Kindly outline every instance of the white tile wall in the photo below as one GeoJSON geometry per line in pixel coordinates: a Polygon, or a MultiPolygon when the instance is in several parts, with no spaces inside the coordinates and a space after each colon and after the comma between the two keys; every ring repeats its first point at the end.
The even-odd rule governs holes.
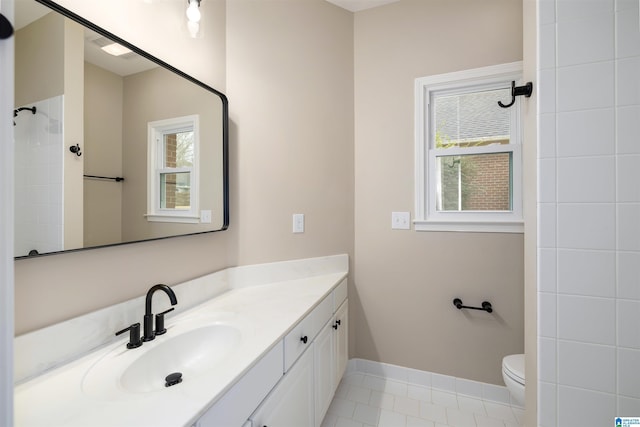
{"type": "Polygon", "coordinates": [[[611,299],[559,294],[557,308],[558,338],[591,343],[614,345],[615,341],[615,300],[611,299]]]}
{"type": "Polygon", "coordinates": [[[550,338],[541,338],[539,342],[539,352],[540,360],[544,362],[539,367],[539,377],[540,381],[555,382],[557,375],[557,363],[556,359],[557,351],[557,340],[550,338]]]}
{"type": "Polygon", "coordinates": [[[557,272],[558,280],[561,285],[558,289],[558,293],[600,297],[615,297],[615,278],[616,272],[615,255],[615,251],[591,251],[563,249],[557,251],[557,272]]]}
{"type": "Polygon", "coordinates": [[[556,15],[558,23],[580,20],[585,20],[594,19],[605,14],[611,13],[614,9],[614,0],[557,0],[556,3],[557,11],[556,15]]]}
{"type": "Polygon", "coordinates": [[[611,426],[614,416],[640,416],[640,242],[640,13],[638,0],[538,0],[538,78],[539,82],[538,131],[539,178],[538,191],[538,426],[611,426]]]}
{"type": "MultiPolygon", "coordinates": [[[[556,68],[557,78],[557,108],[559,112],[612,107],[614,103],[614,61],[600,62],[556,68]]],[[[629,70],[633,70],[633,66],[629,65],[629,70]]]]}
{"type": "Polygon", "coordinates": [[[611,202],[615,201],[615,158],[611,156],[598,156],[600,157],[561,158],[557,160],[558,171],[557,176],[557,200],[560,204],[564,202],[573,203],[588,203],[611,202]]]}
{"type": "MultiPolygon", "coordinates": [[[[539,142],[538,149],[540,159],[551,158],[555,158],[556,154],[556,137],[555,133],[556,127],[556,119],[555,114],[551,113],[541,114],[538,116],[539,121],[539,142]]],[[[631,123],[635,118],[632,112],[630,114],[629,123],[631,123]]],[[[640,119],[640,109],[637,113],[640,119]]]]}
{"type": "Polygon", "coordinates": [[[615,203],[567,203],[558,205],[557,220],[557,241],[558,247],[565,248],[588,249],[601,249],[610,250],[615,249],[615,203]]]}
{"type": "Polygon", "coordinates": [[[557,129],[558,135],[558,157],[595,156],[613,155],[615,152],[615,141],[613,137],[615,125],[613,108],[606,109],[597,109],[576,111],[558,114],[558,125],[557,129]]]}
{"type": "Polygon", "coordinates": [[[16,255],[26,255],[33,249],[44,252],[63,250],[63,136],[62,131],[63,97],[59,96],[31,104],[24,107],[37,107],[35,116],[29,111],[22,111],[15,119],[15,214],[16,228],[14,249],[16,255]]]}
{"type": "Polygon", "coordinates": [[[617,254],[617,294],[618,298],[622,298],[640,300],[640,286],[637,285],[640,283],[640,252],[625,252],[619,251],[617,254]]]}
{"type": "Polygon", "coordinates": [[[616,64],[616,78],[617,82],[616,99],[616,105],[621,106],[636,105],[640,104],[640,81],[638,81],[638,75],[640,75],[640,56],[616,60],[615,66],[616,64]]]}
{"type": "Polygon", "coordinates": [[[617,247],[619,250],[640,251],[640,204],[636,203],[637,204],[618,204],[617,221],[618,221],[617,238],[617,247]]]}
{"type": "Polygon", "coordinates": [[[635,398],[640,398],[640,370],[636,368],[640,365],[640,350],[620,348],[618,352],[618,365],[619,369],[618,382],[618,392],[620,394],[635,398]]]}
{"type": "Polygon", "coordinates": [[[557,30],[557,62],[559,67],[570,65],[582,64],[592,62],[609,60],[613,59],[613,52],[611,48],[613,44],[614,32],[614,13],[606,13],[608,14],[596,16],[592,18],[583,20],[575,20],[558,23],[557,30]]]}
{"type": "Polygon", "coordinates": [[[558,364],[562,367],[558,372],[558,382],[563,385],[610,393],[614,393],[616,384],[615,379],[615,370],[616,366],[615,359],[616,352],[615,347],[582,343],[582,342],[560,340],[557,347],[558,355],[558,364]],[[591,372],[591,375],[584,375],[585,372],[591,372]],[[593,369],[593,367],[599,367],[599,369],[593,369]]]}
{"type": "Polygon", "coordinates": [[[616,179],[617,187],[617,202],[640,202],[640,186],[637,181],[637,165],[640,164],[640,156],[636,155],[619,155],[617,158],[617,167],[616,171],[617,175],[616,179]]]}
{"type": "Polygon", "coordinates": [[[557,423],[552,425],[560,427],[569,426],[607,426],[611,425],[616,413],[616,398],[614,394],[610,394],[583,389],[560,385],[558,386],[557,401],[557,423]]]}
{"type": "Polygon", "coordinates": [[[638,144],[637,126],[640,121],[640,106],[634,105],[631,106],[616,108],[616,116],[617,122],[616,126],[617,134],[617,154],[640,154],[640,144],[638,144]]]}
{"type": "Polygon", "coordinates": [[[636,349],[640,349],[640,322],[629,322],[628,319],[631,319],[637,316],[637,313],[640,313],[640,301],[632,300],[626,300],[618,299],[617,304],[618,334],[618,344],[622,347],[627,347],[636,349]]]}
{"type": "Polygon", "coordinates": [[[538,249],[538,260],[540,261],[538,264],[538,276],[540,285],[539,290],[541,292],[549,292],[553,293],[557,292],[557,286],[556,269],[557,263],[556,259],[557,250],[553,249],[538,249]]]}

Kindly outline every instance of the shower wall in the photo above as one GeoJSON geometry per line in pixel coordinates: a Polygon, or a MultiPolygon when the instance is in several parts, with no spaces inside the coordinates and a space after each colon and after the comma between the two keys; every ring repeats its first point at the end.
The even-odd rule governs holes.
{"type": "Polygon", "coordinates": [[[28,255],[29,251],[48,252],[62,250],[64,241],[63,210],[63,135],[62,130],[63,108],[63,96],[57,96],[25,106],[26,107],[36,106],[36,114],[26,110],[20,112],[14,119],[15,123],[15,238],[14,247],[16,256],[28,255]]]}
{"type": "Polygon", "coordinates": [[[614,426],[614,417],[640,415],[640,245],[640,142],[640,46],[639,5],[637,0],[540,0],[539,5],[539,83],[538,300],[538,426],[614,426]]]}

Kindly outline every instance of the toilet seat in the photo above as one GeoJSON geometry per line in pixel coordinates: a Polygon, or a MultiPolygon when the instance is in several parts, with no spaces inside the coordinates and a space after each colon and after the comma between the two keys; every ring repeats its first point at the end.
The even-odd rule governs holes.
{"type": "Polygon", "coordinates": [[[524,354],[517,354],[506,356],[503,360],[503,372],[510,378],[514,381],[522,385],[526,384],[525,383],[524,364],[524,354]]]}

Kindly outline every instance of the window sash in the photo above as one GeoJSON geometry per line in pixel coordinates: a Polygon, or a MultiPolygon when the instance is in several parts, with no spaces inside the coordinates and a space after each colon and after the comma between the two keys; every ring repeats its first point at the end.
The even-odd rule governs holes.
{"type": "MultiPolygon", "coordinates": [[[[196,197],[197,195],[194,189],[194,167],[163,167],[166,163],[166,136],[183,132],[195,132],[193,126],[184,126],[180,127],[172,127],[158,132],[156,136],[157,154],[157,161],[156,166],[161,166],[156,169],[154,184],[155,198],[154,204],[156,208],[154,213],[158,214],[184,216],[196,216],[197,212],[194,207],[197,203],[196,197]],[[190,189],[190,209],[170,208],[162,207],[162,176],[170,174],[179,174],[182,173],[190,173],[190,178],[191,182],[190,189]]],[[[194,148],[194,157],[195,155],[195,146],[194,148]]]]}
{"type": "Polygon", "coordinates": [[[191,168],[171,168],[159,169],[157,172],[157,177],[159,185],[157,189],[159,191],[158,196],[158,205],[157,207],[158,211],[166,213],[169,212],[190,212],[195,201],[195,195],[192,189],[193,185],[193,181],[191,168]],[[163,206],[166,202],[166,195],[167,197],[166,188],[167,182],[162,178],[171,175],[176,175],[176,190],[177,188],[177,175],[189,174],[189,208],[187,209],[176,207],[171,207],[163,206]]]}
{"type": "MultiPolygon", "coordinates": [[[[522,198],[521,191],[516,190],[522,187],[521,176],[516,169],[518,164],[522,163],[521,154],[521,146],[514,144],[497,146],[495,147],[499,149],[489,150],[493,146],[479,147],[472,147],[459,149],[433,150],[429,150],[429,167],[428,182],[436,184],[438,180],[436,162],[436,157],[462,155],[511,153],[512,157],[511,184],[511,205],[512,209],[507,211],[479,211],[475,210],[457,211],[447,211],[437,210],[437,191],[429,191],[428,210],[429,219],[433,221],[460,221],[479,222],[502,221],[513,221],[522,216],[522,198]]],[[[430,190],[435,190],[435,187],[430,187],[430,190]]]]}

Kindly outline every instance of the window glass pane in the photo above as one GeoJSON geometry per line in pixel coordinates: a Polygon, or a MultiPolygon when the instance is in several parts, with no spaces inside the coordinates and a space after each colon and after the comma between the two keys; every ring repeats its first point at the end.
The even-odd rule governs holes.
{"type": "Polygon", "coordinates": [[[164,133],[163,149],[164,155],[163,161],[164,163],[163,168],[188,167],[193,166],[194,154],[194,131],[185,131],[183,132],[164,133]]]}
{"type": "Polygon", "coordinates": [[[498,153],[452,156],[440,156],[436,158],[437,183],[436,206],[438,211],[512,211],[512,152],[505,153],[498,153]]]}
{"type": "Polygon", "coordinates": [[[163,209],[169,209],[190,210],[190,203],[191,175],[188,171],[183,173],[160,173],[160,207],[163,209]]]}
{"type": "Polygon", "coordinates": [[[470,147],[497,144],[509,144],[510,126],[510,110],[499,107],[496,101],[503,100],[509,100],[511,96],[511,88],[467,93],[435,96],[433,102],[435,129],[435,139],[432,143],[434,148],[470,147]]]}

